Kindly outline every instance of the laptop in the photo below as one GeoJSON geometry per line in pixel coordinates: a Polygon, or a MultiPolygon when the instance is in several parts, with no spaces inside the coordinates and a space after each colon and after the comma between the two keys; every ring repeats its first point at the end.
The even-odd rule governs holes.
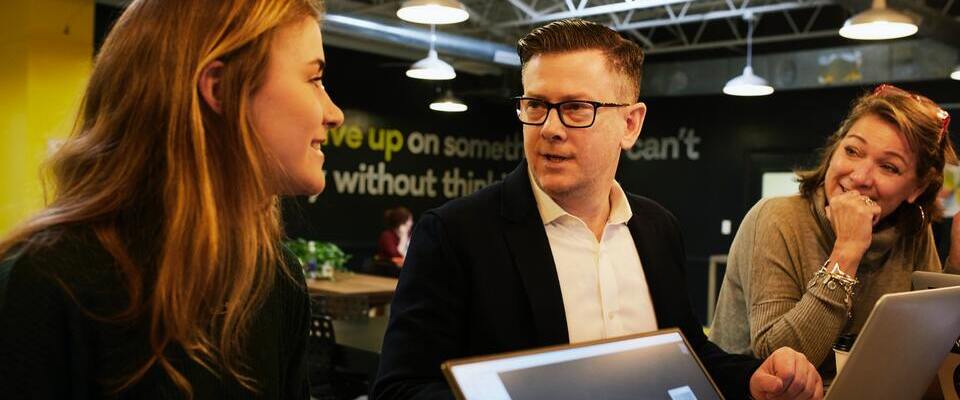
{"type": "Polygon", "coordinates": [[[956,340],[960,327],[960,286],[883,295],[878,301],[857,338],[844,367],[834,380],[826,395],[825,400],[890,399],[920,399],[937,373],[938,369],[956,340]]]}
{"type": "Polygon", "coordinates": [[[915,271],[912,275],[912,290],[921,290],[956,286],[960,286],[960,275],[954,274],[919,271],[915,271]]]}
{"type": "Polygon", "coordinates": [[[647,333],[569,345],[563,345],[496,355],[475,357],[448,361],[442,365],[442,370],[456,397],[462,400],[508,400],[545,399],[557,400],[584,399],[658,399],[681,400],[718,400],[723,398],[681,332],[676,328],[647,333]]]}

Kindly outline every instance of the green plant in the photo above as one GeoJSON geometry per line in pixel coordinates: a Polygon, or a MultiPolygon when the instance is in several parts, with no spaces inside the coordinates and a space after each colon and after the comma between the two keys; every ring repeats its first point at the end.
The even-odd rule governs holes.
{"type": "Polygon", "coordinates": [[[345,253],[335,244],[330,242],[314,241],[310,241],[300,238],[284,242],[284,245],[299,258],[301,263],[305,269],[315,268],[329,262],[336,269],[342,271],[346,270],[344,265],[352,256],[345,253]],[[316,262],[312,267],[311,262],[316,262]]]}

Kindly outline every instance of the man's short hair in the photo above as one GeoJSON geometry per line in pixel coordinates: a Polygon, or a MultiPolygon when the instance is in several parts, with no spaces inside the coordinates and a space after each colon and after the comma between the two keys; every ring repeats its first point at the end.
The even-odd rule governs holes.
{"type": "Polygon", "coordinates": [[[601,50],[606,56],[612,69],[628,78],[628,84],[624,88],[624,94],[634,101],[638,101],[642,75],[643,51],[635,42],[625,39],[617,32],[601,24],[580,19],[567,19],[556,21],[535,29],[518,41],[517,48],[521,61],[521,70],[524,70],[529,60],[534,56],[547,53],[558,53],[582,50],[601,50]]]}

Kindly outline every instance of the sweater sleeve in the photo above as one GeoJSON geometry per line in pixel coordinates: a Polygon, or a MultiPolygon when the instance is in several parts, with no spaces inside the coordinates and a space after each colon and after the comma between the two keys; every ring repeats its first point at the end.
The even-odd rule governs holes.
{"type": "Polygon", "coordinates": [[[71,398],[70,383],[75,380],[70,367],[69,336],[69,312],[66,308],[66,299],[64,290],[53,278],[42,272],[39,267],[21,258],[9,258],[0,263],[0,386],[10,398],[71,398]]]}
{"type": "Polygon", "coordinates": [[[739,244],[753,246],[750,269],[750,285],[749,296],[751,348],[758,357],[766,358],[778,348],[788,346],[802,353],[815,365],[820,365],[828,356],[833,343],[847,322],[849,307],[844,304],[845,292],[839,288],[832,290],[823,285],[808,286],[803,277],[803,262],[815,262],[811,260],[802,260],[801,241],[789,222],[775,213],[760,213],[753,241],[739,244]]]}

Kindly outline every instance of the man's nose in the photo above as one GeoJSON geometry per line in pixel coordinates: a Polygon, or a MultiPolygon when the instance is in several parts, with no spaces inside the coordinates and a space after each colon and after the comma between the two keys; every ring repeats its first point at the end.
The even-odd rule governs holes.
{"type": "Polygon", "coordinates": [[[566,136],[565,127],[560,118],[560,109],[555,108],[548,110],[544,124],[541,127],[540,136],[549,140],[563,140],[566,136]]]}

